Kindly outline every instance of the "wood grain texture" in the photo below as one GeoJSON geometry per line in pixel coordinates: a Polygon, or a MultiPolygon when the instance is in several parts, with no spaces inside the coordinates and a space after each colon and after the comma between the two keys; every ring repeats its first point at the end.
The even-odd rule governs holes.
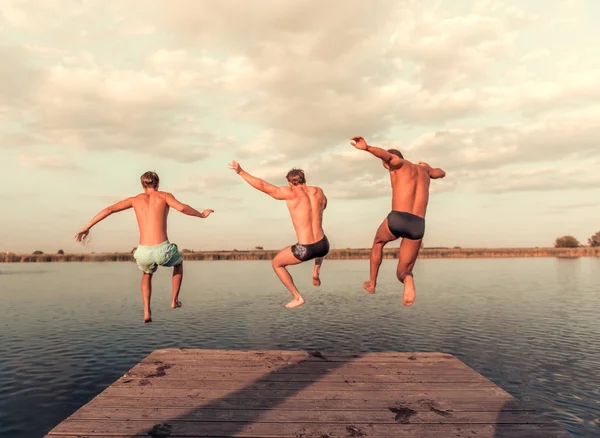
{"type": "Polygon", "coordinates": [[[155,351],[95,398],[49,432],[47,438],[70,437],[125,437],[144,436],[167,437],[347,437],[361,436],[394,437],[446,437],[513,438],[570,437],[561,426],[527,407],[453,356],[443,353],[338,353],[295,351],[239,351],[166,349],[155,351]]]}

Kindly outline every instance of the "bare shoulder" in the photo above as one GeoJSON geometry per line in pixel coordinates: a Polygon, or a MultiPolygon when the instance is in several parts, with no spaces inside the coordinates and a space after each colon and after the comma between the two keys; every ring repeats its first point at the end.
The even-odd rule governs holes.
{"type": "Polygon", "coordinates": [[[415,165],[417,178],[424,182],[429,182],[431,178],[431,169],[425,166],[421,165],[415,165]]]}
{"type": "Polygon", "coordinates": [[[174,196],[171,194],[173,193],[162,191],[157,191],[156,194],[158,197],[166,202],[167,202],[168,199],[174,199],[174,196]]]}

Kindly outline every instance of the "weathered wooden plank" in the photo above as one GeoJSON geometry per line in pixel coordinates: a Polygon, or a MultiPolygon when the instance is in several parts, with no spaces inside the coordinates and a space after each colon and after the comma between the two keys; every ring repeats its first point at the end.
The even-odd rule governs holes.
{"type": "Polygon", "coordinates": [[[472,372],[468,373],[463,370],[446,367],[422,369],[421,368],[409,369],[388,368],[383,370],[379,367],[367,367],[359,369],[346,367],[336,368],[325,368],[317,370],[312,368],[297,370],[287,367],[277,368],[255,367],[242,369],[238,367],[204,367],[200,365],[193,366],[171,365],[143,365],[139,364],[123,375],[127,378],[145,378],[160,377],[164,379],[179,379],[184,378],[222,380],[246,380],[255,379],[278,381],[310,381],[315,380],[314,375],[320,380],[329,379],[333,380],[360,379],[365,382],[370,380],[379,381],[426,378],[439,380],[444,379],[454,379],[454,381],[478,381],[485,379],[482,375],[472,372]]]}
{"type": "Polygon", "coordinates": [[[164,361],[141,362],[133,367],[128,373],[154,373],[161,371],[168,373],[183,373],[187,374],[239,372],[248,373],[270,373],[275,372],[285,374],[309,374],[325,372],[361,375],[378,374],[386,375],[391,373],[398,374],[449,374],[456,375],[477,374],[460,362],[427,363],[413,362],[407,365],[398,363],[390,364],[355,364],[351,362],[341,365],[324,362],[316,362],[293,364],[266,364],[254,362],[244,364],[237,362],[233,364],[229,362],[215,364],[211,361],[194,360],[185,362],[164,361]]]}
{"type": "Polygon", "coordinates": [[[421,424],[462,424],[539,424],[552,423],[549,419],[531,412],[452,412],[439,410],[435,411],[428,410],[416,411],[404,406],[398,406],[377,410],[356,410],[352,411],[340,410],[281,410],[277,409],[231,410],[227,409],[175,408],[166,409],[158,407],[150,408],[131,408],[126,411],[119,408],[105,408],[99,409],[89,405],[79,410],[71,416],[69,420],[108,420],[113,421],[150,420],[158,422],[168,419],[179,421],[209,422],[258,422],[279,423],[283,422],[296,423],[367,423],[390,424],[400,423],[421,424]]]}
{"type": "Polygon", "coordinates": [[[109,387],[101,395],[115,397],[123,396],[130,397],[165,397],[169,398],[178,397],[222,398],[226,397],[241,399],[245,398],[266,399],[292,398],[310,400],[323,400],[336,398],[349,400],[356,399],[370,399],[393,400],[403,395],[410,394],[436,399],[444,394],[451,394],[455,397],[461,396],[467,399],[479,398],[502,397],[509,401],[513,398],[502,390],[495,387],[467,389],[463,388],[440,390],[424,390],[419,383],[414,390],[390,391],[363,391],[349,390],[345,391],[317,390],[310,388],[299,390],[291,390],[269,389],[264,390],[242,389],[235,390],[219,389],[191,389],[181,388],[171,389],[146,387],[142,386],[125,388],[121,387],[109,387]]]}
{"type": "Polygon", "coordinates": [[[153,357],[163,355],[174,357],[178,354],[208,357],[217,357],[236,358],[245,359],[255,357],[275,357],[279,358],[294,357],[316,357],[320,354],[329,358],[372,358],[376,359],[383,358],[391,358],[395,360],[412,357],[418,358],[420,360],[428,358],[441,358],[453,360],[457,360],[457,358],[451,354],[439,352],[324,352],[308,350],[229,350],[207,349],[168,348],[155,350],[148,356],[153,357]]]}
{"type": "Polygon", "coordinates": [[[191,437],[195,436],[290,437],[378,436],[420,437],[439,436],[507,438],[569,437],[560,426],[526,408],[506,392],[453,356],[442,353],[314,353],[303,351],[234,351],[168,349],[155,351],[97,397],[55,428],[47,437],[86,436],[111,436],[115,437],[152,436],[191,437]]]}
{"type": "Polygon", "coordinates": [[[462,412],[521,411],[536,411],[515,399],[491,397],[487,394],[481,395],[478,391],[471,392],[472,396],[464,398],[463,393],[454,393],[449,391],[439,395],[435,400],[425,398],[420,394],[413,395],[401,394],[390,400],[374,399],[341,399],[311,400],[292,398],[266,398],[262,399],[252,398],[237,398],[233,399],[186,397],[173,398],[165,397],[112,397],[101,395],[93,399],[87,406],[102,409],[107,407],[128,409],[132,407],[137,408],[141,407],[222,409],[238,410],[253,409],[304,410],[378,410],[401,405],[417,411],[429,411],[433,409],[445,411],[462,412]]]}
{"type": "Polygon", "coordinates": [[[224,352],[211,352],[206,353],[202,350],[160,350],[152,353],[143,362],[168,360],[172,361],[185,361],[202,360],[206,362],[221,361],[225,360],[232,362],[238,361],[245,362],[270,362],[274,363],[283,362],[324,362],[381,363],[405,363],[426,362],[440,363],[445,362],[456,362],[461,363],[456,357],[444,354],[416,353],[391,353],[382,355],[375,353],[354,354],[309,352],[266,352],[262,353],[224,352]]]}
{"type": "MultiPolygon", "coordinates": [[[[377,374],[360,376],[356,374],[350,375],[331,373],[320,376],[313,376],[308,374],[244,373],[240,373],[189,374],[189,378],[185,379],[185,374],[179,372],[177,375],[167,374],[159,379],[160,382],[172,382],[173,387],[178,387],[182,382],[186,382],[188,387],[202,386],[200,382],[235,382],[241,386],[255,381],[280,383],[309,383],[317,381],[321,383],[367,383],[380,384],[423,383],[479,383],[485,385],[490,385],[488,380],[478,374],[462,374],[448,375],[440,374],[404,375],[383,375],[377,374]]],[[[133,374],[129,373],[116,381],[115,385],[151,379],[157,379],[155,373],[133,374]]]]}
{"type": "Polygon", "coordinates": [[[111,387],[116,388],[130,388],[135,387],[162,388],[170,390],[183,389],[205,389],[244,390],[248,391],[261,390],[300,390],[321,391],[325,390],[342,391],[411,391],[419,390],[424,391],[488,389],[498,389],[494,384],[484,380],[473,382],[424,382],[406,382],[400,383],[378,382],[365,383],[347,380],[342,382],[336,381],[273,381],[252,380],[244,381],[216,380],[198,380],[194,379],[186,380],[164,379],[155,378],[149,379],[136,379],[120,378],[111,387]]]}
{"type": "Polygon", "coordinates": [[[408,363],[388,362],[365,362],[361,363],[347,362],[320,362],[299,360],[295,361],[275,363],[253,361],[243,362],[245,361],[213,360],[192,359],[194,360],[177,360],[151,361],[145,360],[139,363],[142,367],[157,368],[165,366],[195,369],[204,367],[208,370],[220,369],[224,371],[237,370],[241,371],[252,370],[265,370],[286,373],[321,373],[342,370],[355,373],[378,371],[382,373],[403,371],[424,372],[422,373],[437,372],[441,373],[450,372],[454,373],[463,372],[472,373],[473,369],[460,362],[449,361],[439,362],[413,362],[408,363]]]}
{"type": "Polygon", "coordinates": [[[495,438],[499,436],[514,438],[568,438],[567,434],[554,425],[529,425],[457,424],[392,424],[358,423],[348,424],[314,423],[295,424],[287,423],[218,423],[173,421],[162,423],[147,421],[65,421],[48,435],[72,435],[85,434],[91,436],[99,435],[128,436],[161,436],[157,433],[163,431],[162,436],[180,437],[232,436],[239,437],[272,437],[291,438],[306,437],[369,436],[414,438],[433,437],[460,437],[495,438]]]}

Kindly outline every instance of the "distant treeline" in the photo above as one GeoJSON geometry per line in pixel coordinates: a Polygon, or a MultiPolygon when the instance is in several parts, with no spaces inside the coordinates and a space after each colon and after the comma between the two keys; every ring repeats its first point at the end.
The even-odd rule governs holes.
{"type": "MultiPolygon", "coordinates": [[[[600,257],[600,247],[579,247],[577,248],[423,248],[420,252],[420,258],[500,258],[523,257],[600,257]]],[[[107,262],[122,261],[133,262],[134,258],[131,253],[68,254],[24,254],[0,253],[0,262],[7,263],[30,262],[107,262]]],[[[184,260],[206,261],[219,260],[272,260],[279,250],[252,250],[242,251],[234,250],[232,251],[186,251],[182,253],[184,260]]],[[[326,258],[330,260],[365,259],[370,258],[370,249],[332,249],[326,258]]],[[[398,247],[384,249],[384,259],[394,259],[398,257],[398,247]]]]}

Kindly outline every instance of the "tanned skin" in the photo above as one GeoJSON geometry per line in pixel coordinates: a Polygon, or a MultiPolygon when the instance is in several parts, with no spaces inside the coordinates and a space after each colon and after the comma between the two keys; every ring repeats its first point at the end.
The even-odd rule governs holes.
{"type": "MultiPolygon", "coordinates": [[[[322,226],[323,212],[327,205],[327,200],[321,188],[304,184],[283,186],[279,187],[271,184],[244,171],[235,160],[228,165],[251,186],[277,200],[285,200],[288,208],[299,244],[310,244],[320,241],[325,236],[322,226]]],[[[280,280],[292,295],[295,298],[284,307],[293,308],[303,305],[305,301],[294,284],[293,280],[285,266],[303,263],[292,254],[291,246],[287,246],[278,253],[272,262],[273,269],[280,280]]],[[[313,286],[321,286],[320,269],[323,262],[323,257],[315,258],[315,263],[312,275],[313,286]]]]}
{"type": "MultiPolygon", "coordinates": [[[[368,145],[363,137],[358,136],[351,139],[350,144],[356,148],[370,153],[381,160],[383,165],[389,172],[392,189],[392,210],[407,212],[425,219],[429,197],[430,179],[443,178],[446,174],[441,168],[433,168],[425,162],[413,163],[381,148],[368,145]]],[[[370,259],[370,280],[363,283],[364,289],[371,294],[375,293],[377,277],[383,257],[383,248],[389,242],[398,239],[389,231],[387,216],[378,229],[374,239],[370,259]]],[[[422,239],[414,240],[403,238],[400,244],[397,271],[398,280],[402,281],[400,275],[405,272],[412,272],[415,263],[421,246],[422,239]]],[[[413,304],[416,298],[414,280],[412,276],[405,276],[404,281],[404,288],[403,305],[408,306],[413,304]]]]}
{"type": "MultiPolygon", "coordinates": [[[[209,209],[200,212],[187,205],[180,202],[169,192],[158,191],[158,184],[156,188],[144,188],[144,192],[116,203],[102,210],[84,227],[75,235],[75,240],[80,243],[87,237],[92,227],[112,214],[132,208],[134,209],[139,229],[139,245],[152,246],[157,245],[168,240],[167,229],[167,219],[170,207],[184,214],[201,218],[206,218],[215,210],[209,209]]],[[[153,274],[143,273],[141,285],[144,308],[144,323],[152,322],[150,302],[152,286],[151,282],[153,274]]],[[[173,268],[172,285],[172,295],[171,308],[175,309],[182,306],[178,298],[183,276],[183,262],[173,268]]]]}

